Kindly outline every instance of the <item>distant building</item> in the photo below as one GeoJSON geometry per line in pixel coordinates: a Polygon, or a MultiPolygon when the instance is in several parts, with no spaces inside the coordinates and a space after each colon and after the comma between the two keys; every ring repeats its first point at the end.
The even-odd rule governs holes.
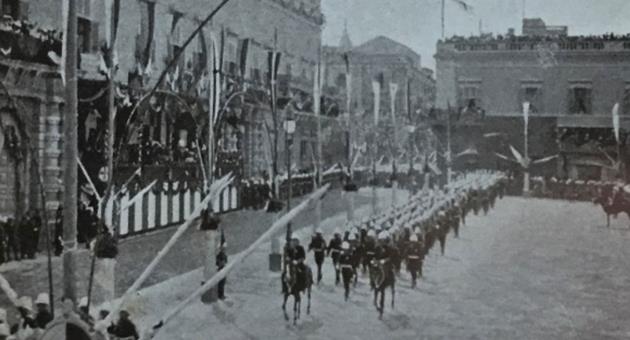
{"type": "MultiPolygon", "coordinates": [[[[615,103],[620,103],[623,148],[620,158],[627,159],[625,140],[630,129],[630,36],[609,35],[580,37],[568,35],[567,27],[547,27],[541,19],[524,19],[523,24],[523,36],[513,34],[466,38],[454,38],[438,42],[436,55],[437,75],[437,106],[443,109],[451,108],[461,120],[452,124],[477,124],[480,133],[503,132],[509,137],[499,150],[499,144],[485,141],[489,149],[485,150],[485,166],[495,166],[498,162],[493,152],[509,153],[508,144],[514,145],[518,150],[523,150],[523,127],[522,104],[526,101],[531,103],[530,124],[530,158],[560,154],[558,160],[547,166],[533,167],[535,173],[575,178],[608,179],[614,177],[614,171],[598,164],[610,165],[609,161],[597,147],[602,146],[611,157],[617,158],[612,129],[611,111],[615,103]]],[[[459,131],[470,134],[472,129],[459,131]]],[[[461,136],[463,141],[472,139],[461,136]]]]}
{"type": "MultiPolygon", "coordinates": [[[[398,85],[398,89],[396,97],[396,113],[402,117],[418,114],[420,110],[427,111],[434,105],[435,95],[435,83],[432,70],[421,67],[421,56],[408,47],[387,37],[380,36],[370,40],[356,47],[352,47],[346,30],[338,47],[332,46],[324,46],[324,57],[326,65],[326,77],[325,82],[328,93],[342,98],[346,98],[346,67],[343,55],[349,55],[349,62],[352,79],[352,110],[362,113],[373,112],[373,97],[372,80],[382,79],[381,111],[390,112],[389,84],[394,83],[398,85]]],[[[388,115],[380,114],[384,120],[388,115]]]]}

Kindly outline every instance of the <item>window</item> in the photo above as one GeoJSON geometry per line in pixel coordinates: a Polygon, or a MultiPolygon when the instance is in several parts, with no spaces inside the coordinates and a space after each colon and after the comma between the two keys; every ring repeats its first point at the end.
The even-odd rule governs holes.
{"type": "Polygon", "coordinates": [[[592,90],[589,86],[581,85],[573,86],[569,91],[569,104],[570,114],[592,114],[592,90]]]}
{"type": "Polygon", "coordinates": [[[474,85],[467,84],[463,85],[460,85],[458,97],[458,107],[461,112],[472,112],[480,110],[482,106],[481,103],[481,93],[479,85],[474,85]]]}
{"type": "Polygon", "coordinates": [[[77,42],[80,53],[89,53],[92,47],[92,31],[91,22],[84,18],[78,18],[77,34],[78,34],[77,42]]]}
{"type": "Polygon", "coordinates": [[[530,113],[539,113],[543,112],[543,104],[542,87],[535,85],[526,85],[521,88],[521,93],[517,107],[519,113],[522,109],[522,105],[525,101],[530,103],[530,113]]]}
{"type": "Polygon", "coordinates": [[[1,4],[1,12],[2,16],[9,16],[16,20],[19,19],[20,12],[19,1],[20,0],[0,0],[1,4]]]}

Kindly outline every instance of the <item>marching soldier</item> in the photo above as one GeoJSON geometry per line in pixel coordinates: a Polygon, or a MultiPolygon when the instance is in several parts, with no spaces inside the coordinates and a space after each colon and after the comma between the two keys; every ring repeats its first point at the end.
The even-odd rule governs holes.
{"type": "Polygon", "coordinates": [[[322,235],[321,230],[317,229],[314,236],[312,237],[311,242],[308,247],[308,250],[314,252],[314,257],[317,267],[317,283],[319,284],[322,278],[322,266],[325,258],[326,250],[326,242],[322,235]]]}
{"type": "Polygon", "coordinates": [[[412,234],[410,237],[407,252],[407,270],[411,273],[412,279],[412,288],[416,287],[417,276],[422,277],[422,269],[424,254],[423,244],[419,240],[417,234],[412,234]]]}
{"type": "Polygon", "coordinates": [[[355,275],[355,270],[353,266],[352,255],[352,251],[349,242],[343,242],[341,246],[342,252],[339,258],[339,265],[341,270],[341,274],[343,278],[344,290],[345,294],[344,295],[345,301],[348,301],[350,288],[350,284],[354,275],[355,275]]]}
{"type": "Polygon", "coordinates": [[[367,234],[363,245],[363,249],[365,253],[363,260],[363,271],[366,272],[371,262],[374,258],[376,254],[376,233],[372,228],[367,234]]]}
{"type": "Polygon", "coordinates": [[[334,238],[330,242],[328,248],[328,254],[332,259],[335,270],[335,285],[339,284],[340,280],[339,259],[342,250],[341,247],[343,241],[342,240],[340,232],[337,228],[334,233],[334,238]]]}
{"type": "Polygon", "coordinates": [[[34,319],[32,315],[33,311],[32,300],[29,296],[24,296],[19,299],[18,311],[20,315],[20,320],[18,324],[14,325],[11,333],[15,334],[16,339],[23,340],[31,340],[36,338],[36,332],[37,326],[34,319]]]}

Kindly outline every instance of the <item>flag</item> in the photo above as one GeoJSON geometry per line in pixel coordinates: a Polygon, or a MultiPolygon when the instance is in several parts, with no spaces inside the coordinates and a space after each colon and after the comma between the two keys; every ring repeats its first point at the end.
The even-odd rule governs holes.
{"type": "Polygon", "coordinates": [[[105,34],[107,46],[111,51],[115,45],[117,33],[118,24],[119,20],[120,4],[120,0],[104,0],[105,20],[104,19],[105,27],[105,34]]]}
{"type": "Polygon", "coordinates": [[[396,83],[391,83],[389,84],[390,94],[390,102],[391,108],[390,108],[392,116],[392,121],[395,129],[396,125],[395,114],[395,109],[396,97],[398,90],[398,84],[396,83]]]}
{"type": "Polygon", "coordinates": [[[453,1],[460,6],[460,8],[466,12],[472,12],[473,8],[473,7],[464,1],[462,0],[451,0],[453,1]]]}
{"type": "Polygon", "coordinates": [[[143,68],[147,68],[149,66],[151,57],[151,50],[153,41],[155,26],[155,7],[156,3],[154,2],[146,1],[145,3],[147,7],[148,15],[148,31],[146,43],[143,53],[141,63],[143,68]]]}
{"type": "Polygon", "coordinates": [[[202,26],[198,35],[201,52],[199,63],[197,66],[198,69],[197,82],[200,82],[203,78],[203,74],[207,71],[208,65],[208,52],[206,40],[204,30],[202,26]]]}
{"type": "Polygon", "coordinates": [[[523,112],[524,124],[526,133],[527,133],[528,127],[529,118],[530,104],[529,102],[524,102],[523,105],[523,112]]]}
{"type": "Polygon", "coordinates": [[[212,124],[210,125],[213,127],[219,117],[220,102],[222,86],[222,67],[223,65],[221,61],[223,59],[222,55],[223,49],[219,40],[214,32],[211,32],[211,40],[212,44],[211,48],[212,68],[212,75],[211,84],[209,88],[209,110],[212,124]]]}
{"type": "Polygon", "coordinates": [[[619,105],[617,102],[612,109],[612,113],[613,125],[614,133],[617,143],[620,143],[620,124],[619,109],[619,105]]]}
{"type": "Polygon", "coordinates": [[[62,0],[62,4],[61,8],[62,14],[62,26],[63,24],[62,35],[62,53],[60,61],[59,59],[60,70],[62,81],[65,87],[66,80],[65,77],[65,67],[67,55],[68,33],[67,35],[68,27],[69,4],[68,0],[62,0]]]}
{"type": "Polygon", "coordinates": [[[325,69],[325,64],[318,63],[315,67],[314,77],[313,78],[313,110],[315,115],[321,114],[321,102],[322,90],[324,81],[325,69]]]}
{"type": "Polygon", "coordinates": [[[346,72],[345,76],[346,86],[346,107],[348,111],[351,109],[352,87],[351,88],[352,82],[352,76],[350,70],[350,58],[349,53],[344,53],[343,56],[345,67],[346,72]]]}
{"type": "Polygon", "coordinates": [[[271,106],[272,112],[276,113],[277,97],[277,78],[280,61],[281,57],[281,53],[274,50],[268,52],[268,68],[270,88],[271,106]]]}
{"type": "Polygon", "coordinates": [[[380,101],[381,87],[381,83],[377,81],[373,81],[372,84],[373,91],[374,95],[374,122],[375,126],[378,125],[380,110],[380,101]]]}
{"type": "Polygon", "coordinates": [[[245,79],[247,68],[248,55],[249,51],[250,39],[242,39],[240,42],[240,75],[242,79],[245,79]]]}

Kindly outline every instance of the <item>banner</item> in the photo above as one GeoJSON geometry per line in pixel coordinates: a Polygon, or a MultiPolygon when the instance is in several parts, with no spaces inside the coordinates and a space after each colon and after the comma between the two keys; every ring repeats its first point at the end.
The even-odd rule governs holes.
{"type": "Polygon", "coordinates": [[[378,81],[374,81],[373,80],[372,85],[374,96],[374,123],[376,127],[378,125],[380,110],[380,103],[381,85],[378,81]]]}
{"type": "Polygon", "coordinates": [[[617,143],[620,143],[620,125],[619,108],[619,104],[617,103],[613,106],[612,112],[613,126],[615,138],[617,143]]]}

